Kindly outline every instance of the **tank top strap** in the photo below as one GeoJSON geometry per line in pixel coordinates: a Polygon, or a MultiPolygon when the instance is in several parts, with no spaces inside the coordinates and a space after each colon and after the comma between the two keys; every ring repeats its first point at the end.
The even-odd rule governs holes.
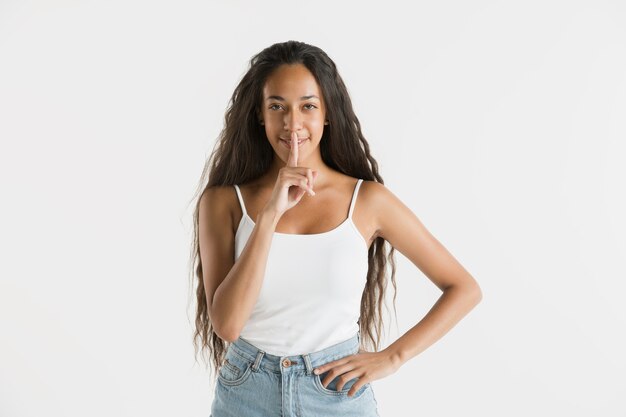
{"type": "Polygon", "coordinates": [[[235,184],[234,186],[236,191],[241,208],[244,216],[248,214],[247,213],[243,199],[239,186],[235,184]]]}
{"type": "Polygon", "coordinates": [[[363,180],[362,179],[358,179],[353,194],[350,206],[348,217],[351,218],[354,209],[355,203],[358,193],[358,191],[363,180]]]}

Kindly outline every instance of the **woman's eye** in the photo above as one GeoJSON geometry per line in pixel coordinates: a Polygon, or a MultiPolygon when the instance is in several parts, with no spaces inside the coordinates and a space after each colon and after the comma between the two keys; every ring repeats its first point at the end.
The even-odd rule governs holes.
{"type": "MultiPolygon", "coordinates": [[[[274,104],[269,107],[270,110],[274,110],[276,106],[277,107],[280,107],[280,105],[276,104],[274,104]]],[[[314,105],[312,104],[306,104],[305,107],[310,106],[312,106],[309,108],[307,109],[318,108],[314,105]]]]}

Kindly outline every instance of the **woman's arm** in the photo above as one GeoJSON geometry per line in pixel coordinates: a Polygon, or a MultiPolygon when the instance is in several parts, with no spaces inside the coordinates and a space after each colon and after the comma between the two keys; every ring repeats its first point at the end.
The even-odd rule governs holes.
{"type": "Polygon", "coordinates": [[[277,223],[280,217],[268,211],[259,212],[256,224],[240,256],[234,262],[234,245],[235,241],[232,222],[226,220],[231,218],[228,204],[229,198],[225,193],[235,193],[234,187],[217,187],[207,189],[200,202],[199,209],[199,231],[200,251],[203,268],[203,278],[207,299],[209,316],[215,331],[221,338],[229,342],[236,340],[249,317],[260,293],[272,239],[277,223]]]}
{"type": "Polygon", "coordinates": [[[383,238],[404,255],[430,279],[443,293],[427,314],[413,327],[384,350],[391,355],[393,361],[399,366],[420,353],[442,337],[482,300],[482,293],[476,281],[441,243],[425,228],[416,215],[382,184],[373,181],[370,202],[378,226],[377,235],[383,238]]]}

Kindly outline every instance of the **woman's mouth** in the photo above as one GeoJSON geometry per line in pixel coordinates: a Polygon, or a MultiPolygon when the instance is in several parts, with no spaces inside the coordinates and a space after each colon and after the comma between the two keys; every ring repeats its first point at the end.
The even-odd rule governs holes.
{"type": "MultiPolygon", "coordinates": [[[[291,140],[280,139],[280,142],[289,149],[291,146],[291,140]]],[[[300,146],[310,138],[305,138],[303,139],[299,139],[298,142],[298,146],[300,146]]]]}

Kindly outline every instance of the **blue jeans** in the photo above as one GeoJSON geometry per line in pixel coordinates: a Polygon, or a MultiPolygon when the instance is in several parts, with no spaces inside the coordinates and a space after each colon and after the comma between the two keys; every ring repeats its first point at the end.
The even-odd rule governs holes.
{"type": "Polygon", "coordinates": [[[322,350],[306,354],[289,356],[277,356],[266,353],[240,337],[228,346],[224,362],[218,371],[210,417],[331,417],[379,417],[376,400],[370,383],[366,383],[352,396],[348,398],[347,393],[358,378],[347,381],[340,392],[336,390],[337,377],[324,388],[322,381],[329,371],[316,375],[312,372],[315,367],[359,352],[360,331],[352,337],[322,350]]]}

